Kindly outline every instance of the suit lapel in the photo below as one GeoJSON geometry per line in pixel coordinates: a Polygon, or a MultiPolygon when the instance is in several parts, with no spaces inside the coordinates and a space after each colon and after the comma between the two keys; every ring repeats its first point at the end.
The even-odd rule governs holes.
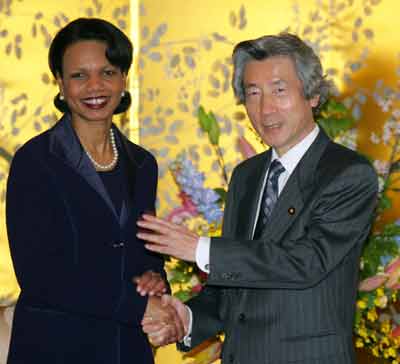
{"type": "Polygon", "coordinates": [[[314,184],[317,166],[320,159],[326,147],[330,141],[324,131],[321,129],[316,139],[304,155],[296,167],[286,184],[280,195],[268,222],[262,234],[262,237],[267,237],[272,240],[279,241],[284,234],[291,226],[298,216],[301,215],[304,203],[312,192],[314,184]]]}
{"type": "Polygon", "coordinates": [[[50,131],[50,152],[70,166],[97,192],[112,211],[117,220],[119,219],[118,215],[112,202],[96,170],[84,151],[75,132],[72,127],[70,116],[67,112],[62,118],[50,131]]]}
{"type": "Polygon", "coordinates": [[[114,129],[118,147],[122,151],[124,158],[123,168],[126,179],[125,187],[126,191],[126,198],[123,202],[120,217],[120,224],[124,225],[128,219],[129,215],[135,212],[138,207],[138,204],[142,196],[138,195],[138,187],[140,190],[140,182],[139,178],[140,174],[140,170],[144,165],[146,155],[143,149],[128,141],[128,139],[116,128],[114,129]]]}
{"type": "Polygon", "coordinates": [[[134,196],[136,188],[137,170],[137,166],[133,159],[132,154],[126,139],[118,129],[116,129],[116,139],[118,147],[122,152],[123,158],[123,166],[124,174],[126,177],[126,182],[124,183],[125,193],[126,198],[122,202],[120,217],[120,225],[122,226],[128,221],[129,213],[133,211],[134,205],[134,196]]]}
{"type": "Polygon", "coordinates": [[[245,186],[244,192],[238,204],[240,207],[238,213],[238,221],[241,221],[236,226],[236,232],[237,236],[242,236],[251,239],[254,233],[254,229],[258,215],[258,208],[264,186],[266,172],[270,163],[271,155],[271,151],[269,150],[258,156],[258,160],[253,164],[252,169],[246,176],[244,181],[239,181],[237,185],[245,186]]]}

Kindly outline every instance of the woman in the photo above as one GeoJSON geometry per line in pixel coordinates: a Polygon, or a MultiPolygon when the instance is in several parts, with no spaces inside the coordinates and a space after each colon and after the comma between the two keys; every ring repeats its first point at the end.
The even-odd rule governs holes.
{"type": "Polygon", "coordinates": [[[153,363],[152,351],[140,324],[144,314],[159,304],[159,297],[145,296],[146,292],[159,293],[166,289],[160,277],[165,277],[162,258],[144,250],[143,242],[136,238],[136,220],[144,211],[154,211],[157,180],[157,167],[155,159],[149,152],[127,140],[112,122],[113,114],[124,112],[130,106],[130,96],[126,89],[126,81],[132,58],[132,46],[129,40],[118,28],[101,19],[77,19],[59,31],[52,42],[49,53],[49,66],[57,81],[60,91],[55,100],[55,106],[65,114],[54,127],[26,143],[15,155],[9,174],[6,211],[8,235],[14,267],[22,291],[16,306],[8,360],[8,364],[21,363],[153,363]],[[136,276],[142,276],[139,286],[135,280],[136,276]]]}

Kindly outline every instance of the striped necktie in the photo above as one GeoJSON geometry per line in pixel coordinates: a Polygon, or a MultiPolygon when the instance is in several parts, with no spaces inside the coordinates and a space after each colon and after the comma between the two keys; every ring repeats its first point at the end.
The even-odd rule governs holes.
{"type": "Polygon", "coordinates": [[[277,201],[279,192],[278,185],[278,181],[279,177],[285,170],[281,163],[278,159],[274,159],[270,165],[267,178],[266,185],[264,191],[260,213],[258,220],[256,231],[254,237],[255,239],[260,237],[263,230],[268,220],[277,201]]]}

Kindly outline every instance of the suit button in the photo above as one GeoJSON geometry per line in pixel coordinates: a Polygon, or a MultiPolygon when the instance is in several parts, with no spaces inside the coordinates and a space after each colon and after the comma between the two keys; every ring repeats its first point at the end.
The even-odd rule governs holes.
{"type": "Polygon", "coordinates": [[[232,273],[222,273],[222,275],[221,275],[223,279],[230,280],[232,279],[232,273]]]}
{"type": "Polygon", "coordinates": [[[111,244],[112,248],[121,248],[125,245],[124,244],[123,242],[115,242],[117,243],[113,243],[111,244]]]}
{"type": "Polygon", "coordinates": [[[246,319],[246,315],[244,313],[240,313],[239,316],[239,322],[244,322],[246,319]]]}

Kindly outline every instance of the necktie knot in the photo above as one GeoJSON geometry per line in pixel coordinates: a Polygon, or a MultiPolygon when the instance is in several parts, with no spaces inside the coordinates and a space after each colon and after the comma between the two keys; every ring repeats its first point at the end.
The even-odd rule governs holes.
{"type": "Polygon", "coordinates": [[[278,180],[279,176],[286,170],[278,159],[276,159],[272,161],[269,168],[268,176],[268,180],[274,179],[278,180]]]}

